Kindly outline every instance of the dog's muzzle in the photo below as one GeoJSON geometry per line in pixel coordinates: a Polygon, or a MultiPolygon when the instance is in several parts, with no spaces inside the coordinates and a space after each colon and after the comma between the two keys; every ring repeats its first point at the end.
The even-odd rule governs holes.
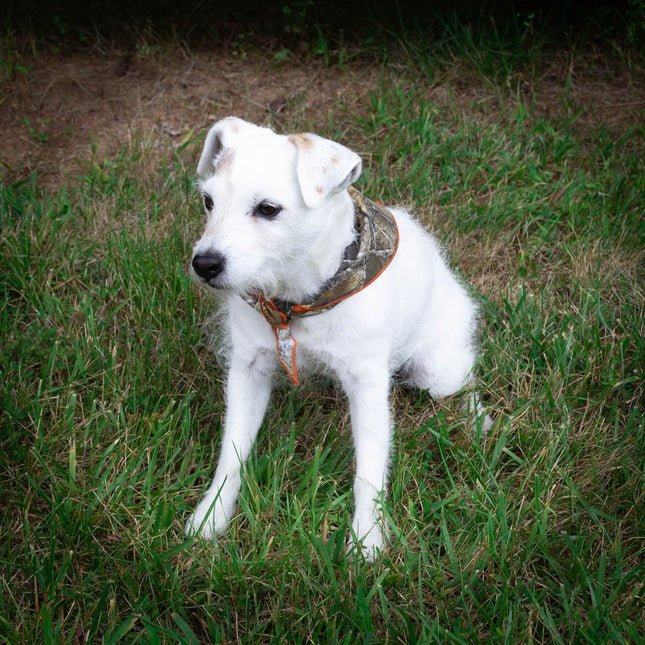
{"type": "Polygon", "coordinates": [[[221,274],[224,269],[226,263],[225,258],[221,253],[217,252],[209,252],[211,253],[197,254],[192,258],[192,266],[196,274],[203,280],[208,283],[214,280],[221,274]]]}

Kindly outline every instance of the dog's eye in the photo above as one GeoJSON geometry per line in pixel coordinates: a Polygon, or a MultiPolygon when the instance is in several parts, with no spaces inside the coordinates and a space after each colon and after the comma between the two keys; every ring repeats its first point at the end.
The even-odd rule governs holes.
{"type": "Polygon", "coordinates": [[[282,209],[281,207],[270,202],[262,202],[256,206],[254,213],[259,216],[266,219],[271,219],[275,218],[282,209]]]}
{"type": "Polygon", "coordinates": [[[201,197],[203,197],[203,203],[206,210],[207,211],[211,211],[213,207],[214,204],[212,198],[207,194],[205,194],[201,197]]]}

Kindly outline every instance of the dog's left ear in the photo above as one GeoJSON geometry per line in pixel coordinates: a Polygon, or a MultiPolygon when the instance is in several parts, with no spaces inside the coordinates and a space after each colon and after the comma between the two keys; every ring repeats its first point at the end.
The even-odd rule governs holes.
{"type": "Polygon", "coordinates": [[[297,175],[304,201],[308,208],[318,208],[328,196],[346,189],[350,185],[359,177],[362,169],[362,161],[357,154],[340,144],[311,133],[290,135],[289,140],[297,147],[297,175]]]}

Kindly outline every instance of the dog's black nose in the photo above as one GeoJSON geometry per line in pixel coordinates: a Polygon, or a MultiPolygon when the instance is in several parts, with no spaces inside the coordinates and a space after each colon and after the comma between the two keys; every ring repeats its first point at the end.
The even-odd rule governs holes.
{"type": "Polygon", "coordinates": [[[225,258],[220,252],[210,252],[212,253],[199,254],[195,255],[192,260],[192,265],[197,275],[206,281],[210,281],[219,275],[223,271],[225,264],[225,258]]]}

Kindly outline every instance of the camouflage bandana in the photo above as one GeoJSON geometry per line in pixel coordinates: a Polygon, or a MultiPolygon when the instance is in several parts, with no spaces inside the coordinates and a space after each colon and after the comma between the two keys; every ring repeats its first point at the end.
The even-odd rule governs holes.
{"type": "Polygon", "coordinates": [[[338,271],[324,284],[319,293],[306,303],[296,304],[280,300],[269,300],[261,293],[249,292],[243,296],[245,302],[259,311],[271,326],[276,339],[277,352],[279,361],[295,385],[299,384],[296,363],[296,341],[291,331],[290,325],[293,319],[317,314],[329,309],[362,290],[377,279],[389,265],[397,251],[399,239],[398,229],[393,215],[383,206],[364,197],[351,186],[348,190],[354,204],[354,220],[356,239],[346,249],[338,271]]]}

